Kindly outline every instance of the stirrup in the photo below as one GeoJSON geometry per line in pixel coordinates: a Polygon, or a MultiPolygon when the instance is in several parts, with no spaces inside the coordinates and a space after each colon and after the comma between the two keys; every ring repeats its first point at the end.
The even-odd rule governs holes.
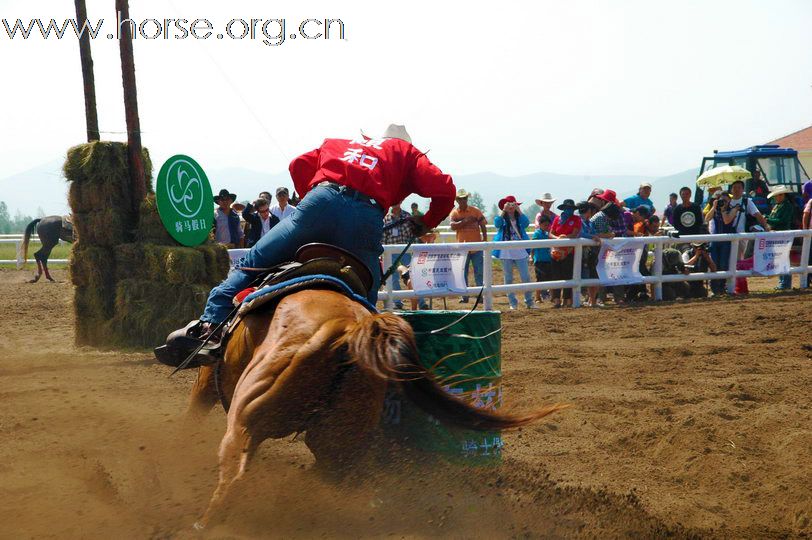
{"type": "Polygon", "coordinates": [[[194,353],[194,357],[183,368],[190,369],[214,363],[222,357],[222,347],[221,340],[213,337],[196,337],[201,328],[201,322],[196,320],[191,322],[184,327],[169,334],[165,345],[154,348],[154,356],[160,363],[177,368],[183,364],[194,353]]]}
{"type": "MultiPolygon", "coordinates": [[[[177,368],[193,353],[200,347],[202,340],[194,338],[188,338],[189,342],[181,344],[165,345],[154,348],[154,355],[157,361],[165,365],[172,367],[177,368]]],[[[218,342],[211,342],[202,347],[195,355],[190,362],[185,365],[183,369],[190,369],[212,364],[216,363],[223,356],[222,345],[218,342]]]]}

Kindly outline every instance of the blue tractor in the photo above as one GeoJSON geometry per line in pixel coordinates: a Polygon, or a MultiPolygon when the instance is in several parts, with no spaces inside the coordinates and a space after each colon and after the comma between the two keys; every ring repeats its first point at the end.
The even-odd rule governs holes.
{"type": "MultiPolygon", "coordinates": [[[[770,210],[770,201],[767,197],[770,189],[777,185],[787,185],[796,193],[800,195],[803,184],[810,179],[798,158],[798,154],[796,150],[789,148],[781,148],[777,145],[759,145],[742,150],[725,152],[715,151],[713,156],[704,157],[699,171],[699,175],[714,167],[722,165],[736,165],[747,169],[754,177],[746,182],[745,191],[751,198],[762,214],[767,215],[770,210]]],[[[703,205],[704,191],[697,187],[695,195],[695,200],[698,204],[703,205]]],[[[795,199],[800,202],[800,196],[795,199]]]]}

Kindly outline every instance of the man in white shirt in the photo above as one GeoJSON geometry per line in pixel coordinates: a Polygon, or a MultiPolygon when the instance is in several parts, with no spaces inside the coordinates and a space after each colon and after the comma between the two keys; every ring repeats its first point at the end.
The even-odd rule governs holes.
{"type": "Polygon", "coordinates": [[[770,230],[766,220],[756,207],[751,198],[746,198],[746,210],[743,205],[744,183],[741,181],[736,181],[731,186],[730,191],[731,195],[730,206],[731,209],[736,209],[738,213],[735,218],[736,232],[738,233],[751,231],[746,231],[746,216],[748,215],[755,218],[765,231],[770,230]]]}
{"type": "Polygon", "coordinates": [[[295,211],[295,207],[289,204],[289,192],[287,188],[283,187],[279,187],[276,191],[276,197],[277,203],[271,207],[271,213],[281,221],[293,214],[295,211]]]}

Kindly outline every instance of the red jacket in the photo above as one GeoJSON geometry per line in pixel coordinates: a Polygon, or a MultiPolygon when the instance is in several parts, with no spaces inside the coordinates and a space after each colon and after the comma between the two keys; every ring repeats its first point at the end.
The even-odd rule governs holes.
{"type": "Polygon", "coordinates": [[[425,155],[408,142],[398,139],[326,139],[320,148],[302,155],[291,162],[289,169],[297,192],[303,197],[312,187],[325,180],[347,186],[372,197],[385,209],[401,202],[412,193],[431,199],[429,209],[423,217],[423,221],[430,229],[442,221],[453,208],[456,190],[451,177],[445,174],[432,164],[425,155]]]}

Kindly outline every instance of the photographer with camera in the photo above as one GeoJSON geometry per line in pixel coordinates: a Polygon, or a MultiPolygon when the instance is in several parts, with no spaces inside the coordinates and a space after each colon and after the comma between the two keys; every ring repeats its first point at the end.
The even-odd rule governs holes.
{"type": "MultiPolygon", "coordinates": [[[[717,272],[717,267],[709,252],[710,246],[706,243],[691,243],[689,250],[685,251],[682,255],[683,262],[690,273],[694,273],[717,272]]],[[[703,298],[707,297],[707,290],[703,280],[688,281],[688,295],[692,298],[703,298]]]]}
{"type": "MultiPolygon", "coordinates": [[[[730,194],[718,190],[714,194],[709,208],[705,216],[705,221],[708,225],[711,234],[727,234],[736,232],[736,226],[734,222],[739,214],[737,208],[732,208],[730,194]]],[[[729,269],[729,258],[732,243],[728,241],[712,242],[710,248],[710,255],[718,270],[725,271],[729,269]]],[[[711,289],[714,295],[725,294],[725,280],[721,279],[711,280],[711,289]]]]}

